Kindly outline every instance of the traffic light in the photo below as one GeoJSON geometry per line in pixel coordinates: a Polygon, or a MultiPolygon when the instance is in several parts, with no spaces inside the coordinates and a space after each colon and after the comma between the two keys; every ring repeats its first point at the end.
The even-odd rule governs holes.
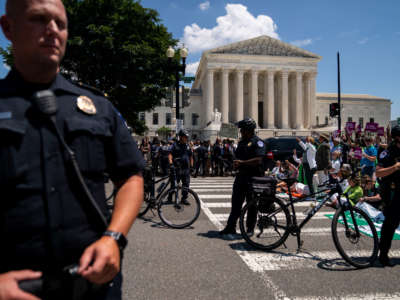
{"type": "Polygon", "coordinates": [[[189,99],[190,97],[190,89],[188,88],[183,88],[183,106],[186,107],[190,105],[189,99]]]}
{"type": "Polygon", "coordinates": [[[340,108],[338,103],[330,103],[329,110],[330,117],[334,117],[338,116],[340,112],[340,108]]]}

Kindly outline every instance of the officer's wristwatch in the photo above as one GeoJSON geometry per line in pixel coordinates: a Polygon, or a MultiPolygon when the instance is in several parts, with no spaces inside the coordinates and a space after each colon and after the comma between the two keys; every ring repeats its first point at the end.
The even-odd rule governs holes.
{"type": "Polygon", "coordinates": [[[117,243],[121,252],[124,250],[127,245],[128,242],[126,238],[122,233],[118,232],[110,231],[108,230],[103,233],[103,236],[109,236],[113,238],[117,243]]]}

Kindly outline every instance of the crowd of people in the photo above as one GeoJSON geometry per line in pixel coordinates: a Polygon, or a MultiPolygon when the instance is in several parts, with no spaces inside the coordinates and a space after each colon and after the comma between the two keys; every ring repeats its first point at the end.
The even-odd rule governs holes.
{"type": "MultiPolygon", "coordinates": [[[[291,189],[298,194],[303,195],[313,194],[317,192],[318,186],[331,178],[336,178],[343,179],[342,184],[342,188],[352,204],[365,202],[382,211],[384,204],[380,195],[380,180],[376,175],[376,168],[379,156],[385,151],[390,143],[391,139],[389,131],[384,137],[365,135],[359,134],[353,137],[349,135],[337,136],[336,137],[326,134],[320,134],[317,142],[313,137],[309,136],[304,140],[297,138],[298,143],[304,151],[300,157],[294,148],[293,152],[293,156],[284,161],[276,161],[275,166],[269,174],[279,177],[280,173],[295,177],[299,180],[291,189]]],[[[333,197],[331,207],[337,207],[339,199],[333,197]]]]}
{"type": "MultiPolygon", "coordinates": [[[[318,184],[328,181],[329,177],[344,179],[342,186],[352,203],[366,202],[378,209],[383,209],[383,202],[379,190],[379,179],[377,180],[375,171],[379,155],[386,149],[391,140],[389,129],[383,137],[359,134],[336,136],[323,133],[319,134],[317,139],[312,136],[296,139],[303,150],[299,155],[293,148],[293,156],[281,161],[275,161],[272,169],[266,169],[266,175],[278,176],[282,172],[298,179],[296,184],[290,188],[298,194],[305,195],[316,193],[318,184]]],[[[192,177],[203,176],[235,176],[233,165],[237,144],[236,140],[217,138],[213,144],[209,140],[203,141],[196,138],[188,140],[188,145],[192,153],[193,163],[190,173],[192,177]]],[[[160,176],[168,174],[169,163],[168,156],[175,139],[171,138],[167,141],[154,137],[151,142],[148,136],[141,140],[139,147],[145,159],[160,176]]],[[[338,199],[333,197],[331,206],[336,208],[338,199]]],[[[288,191],[287,186],[282,189],[288,191]]]]}
{"type": "MultiPolygon", "coordinates": [[[[202,176],[233,176],[233,166],[234,154],[237,144],[234,140],[228,139],[216,139],[215,143],[211,143],[209,139],[204,141],[195,138],[188,142],[189,147],[193,155],[193,165],[191,169],[191,174],[193,177],[202,176]]],[[[154,137],[151,142],[148,136],[142,139],[139,147],[146,161],[151,164],[156,173],[160,175],[167,175],[169,166],[168,157],[171,150],[172,146],[176,139],[172,138],[167,141],[154,137]]]]}

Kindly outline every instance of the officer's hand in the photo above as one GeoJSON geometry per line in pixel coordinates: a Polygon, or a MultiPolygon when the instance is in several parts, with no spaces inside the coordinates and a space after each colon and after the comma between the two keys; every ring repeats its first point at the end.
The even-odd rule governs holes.
{"type": "Polygon", "coordinates": [[[9,300],[13,299],[26,300],[40,300],[40,299],[31,294],[25,292],[21,290],[18,286],[18,281],[38,279],[42,276],[41,272],[35,272],[31,270],[22,270],[20,271],[13,271],[2,274],[0,274],[0,300],[9,300]]]}
{"type": "Polygon", "coordinates": [[[81,276],[96,284],[103,284],[112,280],[120,270],[120,251],[116,241],[112,237],[104,236],[103,237],[85,249],[85,250],[80,260],[80,266],[78,272],[81,276]]]}
{"type": "Polygon", "coordinates": [[[234,169],[240,168],[238,167],[241,165],[242,161],[240,160],[235,160],[234,159],[233,164],[234,169]]]}
{"type": "Polygon", "coordinates": [[[394,164],[396,170],[400,170],[400,162],[396,162],[395,166],[394,164]]]}

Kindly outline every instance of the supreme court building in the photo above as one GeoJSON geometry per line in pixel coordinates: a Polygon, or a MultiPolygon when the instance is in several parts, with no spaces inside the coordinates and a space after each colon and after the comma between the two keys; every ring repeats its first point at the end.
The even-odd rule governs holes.
{"type": "MultiPolygon", "coordinates": [[[[329,103],[337,101],[336,95],[316,94],[316,79],[318,68],[318,62],[322,59],[318,55],[267,36],[266,35],[205,51],[202,55],[190,93],[190,105],[183,109],[184,127],[200,136],[210,128],[210,124],[217,121],[224,123],[234,123],[246,117],[250,117],[257,121],[258,128],[258,136],[263,137],[285,135],[307,135],[314,131],[321,131],[335,125],[335,120],[329,119],[329,103]],[[216,111],[219,119],[216,120],[216,111]]],[[[382,124],[390,121],[390,100],[366,95],[343,95],[344,100],[342,108],[346,115],[343,119],[343,124],[349,120],[355,121],[363,119],[366,123],[371,119],[382,124]],[[356,109],[361,105],[363,110],[356,109]],[[347,116],[350,111],[352,115],[347,116]]],[[[159,107],[153,112],[153,122],[155,113],[160,116],[160,124],[151,124],[151,113],[145,117],[146,125],[152,130],[169,124],[162,124],[162,114],[168,114],[169,107],[159,107]]],[[[171,128],[175,126],[172,121],[171,128]]]]}

